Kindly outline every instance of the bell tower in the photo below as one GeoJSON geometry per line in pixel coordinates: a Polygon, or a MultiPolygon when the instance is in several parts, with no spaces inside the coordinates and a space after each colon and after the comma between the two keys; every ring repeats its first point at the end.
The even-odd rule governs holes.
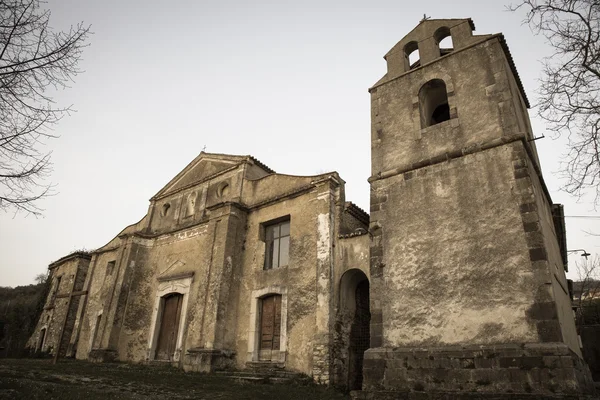
{"type": "Polygon", "coordinates": [[[566,279],[566,247],[562,206],[553,204],[542,177],[527,112],[529,105],[503,34],[474,35],[474,22],[470,19],[424,20],[386,54],[387,72],[371,89],[371,224],[370,274],[371,278],[371,347],[365,352],[363,394],[376,391],[381,396],[389,391],[517,393],[580,393],[593,390],[589,371],[582,361],[566,279]]]}

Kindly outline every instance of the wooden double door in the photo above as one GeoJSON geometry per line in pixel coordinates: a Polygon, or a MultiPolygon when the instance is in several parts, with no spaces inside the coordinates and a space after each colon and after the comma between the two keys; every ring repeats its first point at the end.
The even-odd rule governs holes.
{"type": "Polygon", "coordinates": [[[281,322],[281,295],[273,295],[265,297],[261,300],[260,327],[259,360],[264,361],[279,361],[281,322]]]}
{"type": "Polygon", "coordinates": [[[162,297],[162,312],[156,348],[155,360],[172,360],[176,350],[177,340],[181,315],[181,311],[183,299],[183,295],[178,293],[173,293],[162,297]]]}

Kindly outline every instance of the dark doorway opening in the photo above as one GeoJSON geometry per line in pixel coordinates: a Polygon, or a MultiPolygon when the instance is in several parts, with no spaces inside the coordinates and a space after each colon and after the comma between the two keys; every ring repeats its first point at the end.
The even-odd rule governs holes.
{"type": "Polygon", "coordinates": [[[168,361],[172,360],[176,349],[177,340],[179,329],[179,325],[181,314],[183,295],[178,293],[172,293],[162,297],[162,310],[161,323],[158,338],[155,357],[156,360],[164,360],[168,361]]]}
{"type": "Polygon", "coordinates": [[[46,332],[46,328],[42,328],[44,329],[41,329],[38,343],[37,350],[37,351],[42,352],[43,352],[43,348],[45,340],[46,332]]]}
{"type": "Polygon", "coordinates": [[[355,313],[350,329],[349,352],[348,388],[351,390],[358,390],[362,389],[364,352],[369,348],[370,342],[370,324],[369,295],[369,282],[365,279],[358,284],[355,291],[355,313]]]}
{"type": "Polygon", "coordinates": [[[370,318],[369,295],[369,281],[367,276],[361,269],[348,269],[340,279],[338,308],[333,332],[334,345],[332,350],[333,362],[334,384],[348,390],[361,390],[363,379],[363,366],[364,352],[370,347],[370,318]]]}

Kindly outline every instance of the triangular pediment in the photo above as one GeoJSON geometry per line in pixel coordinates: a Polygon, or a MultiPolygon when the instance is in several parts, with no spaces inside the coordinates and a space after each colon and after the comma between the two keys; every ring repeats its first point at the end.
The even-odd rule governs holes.
{"type": "Polygon", "coordinates": [[[216,154],[202,153],[195,159],[156,194],[153,198],[161,197],[167,194],[201,182],[209,178],[229,170],[244,162],[247,156],[237,156],[216,154]]]}

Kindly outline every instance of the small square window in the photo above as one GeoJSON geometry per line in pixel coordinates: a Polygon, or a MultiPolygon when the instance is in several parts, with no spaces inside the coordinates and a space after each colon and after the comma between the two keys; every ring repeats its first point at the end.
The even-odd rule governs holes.
{"type": "Polygon", "coordinates": [[[264,269],[267,270],[287,266],[289,262],[290,226],[290,220],[288,219],[283,221],[271,224],[265,226],[265,246],[266,244],[264,269]]]}

